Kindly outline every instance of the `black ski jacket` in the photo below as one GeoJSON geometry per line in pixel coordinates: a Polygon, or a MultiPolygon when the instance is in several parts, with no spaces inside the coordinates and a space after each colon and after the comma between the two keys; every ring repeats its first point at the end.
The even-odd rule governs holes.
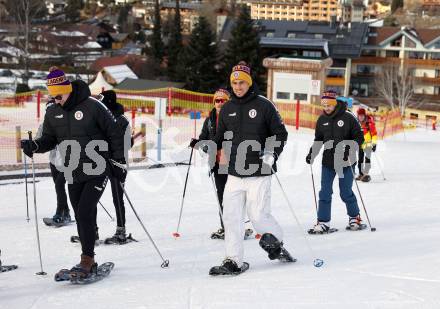
{"type": "MultiPolygon", "coordinates": [[[[232,138],[231,143],[228,170],[228,174],[239,177],[265,176],[272,174],[271,168],[262,170],[261,152],[265,150],[274,152],[277,160],[282,151],[288,135],[286,128],[274,104],[266,98],[258,94],[256,86],[252,86],[244,97],[239,98],[233,94],[230,101],[225,104],[220,111],[218,125],[214,140],[217,145],[218,149],[222,148],[222,142],[229,143],[224,138],[225,131],[232,131],[232,138]],[[253,149],[248,144],[247,148],[245,144],[251,141],[256,141],[261,147],[253,149]],[[279,145],[272,143],[266,143],[266,139],[272,137],[281,144],[279,145]],[[248,171],[250,164],[258,165],[257,171],[248,171]],[[243,171],[243,164],[245,172],[240,171],[240,166],[243,171]]],[[[228,158],[229,147],[227,145],[224,150],[226,158],[228,158]]],[[[276,172],[276,162],[273,167],[276,172]]]]}
{"type": "MultiPolygon", "coordinates": [[[[360,125],[356,117],[352,112],[347,110],[345,103],[338,101],[337,105],[334,111],[329,115],[324,112],[317,120],[315,132],[315,142],[323,142],[325,144],[326,142],[333,141],[333,146],[328,149],[324,149],[322,161],[323,165],[330,168],[334,168],[335,149],[340,141],[355,141],[359,146],[363,143],[364,139],[363,133],[360,125]]],[[[315,146],[309,150],[312,154],[312,158],[316,157],[321,147],[315,146]]],[[[348,145],[344,150],[344,154],[343,158],[345,162],[348,158],[348,145]]],[[[356,158],[351,163],[352,165],[356,163],[356,158]]],[[[318,145],[317,143],[313,145],[318,145]]]]}
{"type": "MultiPolygon", "coordinates": [[[[96,140],[105,140],[108,144],[108,151],[100,151],[97,146],[93,148],[97,153],[105,159],[112,159],[120,161],[124,158],[124,142],[123,144],[124,132],[116,124],[116,119],[108,109],[99,101],[91,97],[91,95],[88,85],[84,82],[79,80],[72,82],[73,91],[63,106],[57,104],[53,104],[48,107],[45,116],[43,124],[42,136],[35,140],[38,146],[37,153],[43,153],[55,148],[55,146],[67,140],[73,140],[79,143],[81,148],[78,165],[72,172],[73,182],[82,182],[97,177],[102,176],[102,174],[109,175],[109,169],[107,161],[105,161],[106,167],[104,172],[97,175],[87,175],[84,171],[84,163],[92,163],[92,169],[96,168],[96,162],[86,154],[86,147],[89,142],[96,140]]],[[[65,166],[68,166],[71,155],[71,150],[68,146],[65,156],[62,158],[65,166]]]]}

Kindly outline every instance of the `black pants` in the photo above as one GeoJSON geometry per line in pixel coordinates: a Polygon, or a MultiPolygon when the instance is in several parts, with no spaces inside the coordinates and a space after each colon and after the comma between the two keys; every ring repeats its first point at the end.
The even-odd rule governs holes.
{"type": "Polygon", "coordinates": [[[219,166],[216,164],[213,169],[213,171],[215,182],[217,193],[218,198],[220,205],[221,210],[220,217],[220,221],[222,229],[224,229],[224,226],[222,218],[223,208],[223,199],[224,191],[228,176],[227,174],[218,174],[219,166]]]}
{"type": "Polygon", "coordinates": [[[126,175],[125,173],[124,179],[120,180],[114,177],[111,178],[111,186],[113,201],[115,209],[117,220],[117,226],[120,227],[125,227],[125,209],[123,195],[124,197],[123,191],[119,183],[120,182],[124,185],[127,173],[126,175]]]}
{"type": "Polygon", "coordinates": [[[54,165],[50,163],[50,167],[51,173],[55,186],[56,193],[57,199],[57,203],[56,214],[61,215],[64,213],[70,212],[69,211],[65,186],[66,182],[64,175],[65,174],[61,172],[56,169],[55,165],[54,165]]]}
{"type": "Polygon", "coordinates": [[[96,228],[96,224],[97,204],[103,193],[107,182],[107,176],[99,176],[99,177],[91,179],[85,182],[75,183],[68,185],[69,195],[73,210],[74,210],[78,233],[81,242],[82,250],[82,254],[87,256],[94,257],[95,236],[96,228]]]}
{"type": "Polygon", "coordinates": [[[358,164],[359,174],[361,175],[368,174],[370,170],[371,166],[371,160],[372,148],[368,147],[364,149],[363,150],[360,146],[359,153],[359,157],[358,164]],[[364,157],[365,159],[365,166],[364,163],[364,157]]]}

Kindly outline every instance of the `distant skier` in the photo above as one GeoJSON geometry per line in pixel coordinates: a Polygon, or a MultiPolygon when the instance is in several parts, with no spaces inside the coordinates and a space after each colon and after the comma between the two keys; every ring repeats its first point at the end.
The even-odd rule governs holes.
{"type": "MultiPolygon", "coordinates": [[[[122,178],[118,179],[114,177],[111,177],[111,186],[113,199],[117,220],[117,225],[115,234],[111,237],[105,240],[105,244],[124,244],[132,240],[131,236],[127,238],[125,223],[126,223],[124,202],[123,195],[124,197],[123,191],[119,183],[123,184],[124,186],[127,174],[126,172],[122,174],[122,178]]],[[[116,120],[116,125],[119,131],[125,132],[125,139],[131,141],[130,147],[132,146],[131,135],[131,130],[129,121],[124,114],[124,108],[121,104],[117,103],[116,93],[112,90],[102,92],[102,101],[107,108],[111,111],[116,120]]],[[[128,154],[124,155],[128,157],[128,154]]]]}
{"type": "MultiPolygon", "coordinates": [[[[351,112],[347,111],[346,104],[336,100],[336,93],[329,91],[324,93],[321,99],[321,104],[324,109],[323,113],[318,119],[316,124],[314,144],[311,148],[306,158],[306,164],[312,164],[320,149],[324,143],[324,150],[322,162],[321,189],[319,193],[319,202],[317,223],[308,233],[315,234],[329,233],[335,230],[330,228],[331,212],[331,205],[333,190],[333,182],[337,172],[336,168],[338,164],[341,166],[343,162],[337,162],[336,150],[338,145],[343,146],[342,153],[344,162],[350,161],[348,147],[345,143],[354,142],[361,146],[364,140],[361,128],[356,118],[351,112]]],[[[352,190],[354,169],[356,164],[355,159],[350,163],[351,166],[342,167],[343,177],[339,181],[340,196],[346,205],[349,221],[348,227],[353,230],[363,227],[360,215],[356,197],[352,190]]]]}
{"type": "MultiPolygon", "coordinates": [[[[59,227],[67,224],[72,222],[68,205],[67,196],[65,185],[66,185],[66,181],[63,173],[59,171],[60,168],[63,164],[60,152],[57,147],[49,152],[49,164],[52,178],[55,185],[55,189],[57,201],[57,206],[55,214],[52,218],[44,218],[43,220],[45,224],[49,225],[53,225],[59,227]]],[[[43,126],[41,124],[35,136],[37,139],[41,137],[42,133],[43,126]]],[[[51,105],[56,104],[54,99],[52,98],[47,102],[46,111],[51,105]]]]}
{"type": "Polygon", "coordinates": [[[43,153],[53,149],[60,144],[70,143],[72,146],[66,147],[63,160],[71,170],[64,170],[64,175],[67,181],[70,200],[75,213],[75,217],[82,248],[81,261],[68,272],[72,278],[86,278],[97,272],[97,265],[94,259],[94,254],[97,204],[105,188],[107,181],[107,176],[112,169],[114,175],[120,179],[124,177],[125,171],[118,166],[110,167],[108,158],[125,165],[123,133],[117,131],[116,121],[110,111],[101,103],[90,97],[90,91],[88,86],[85,82],[78,80],[71,83],[66,77],[63,71],[53,66],[47,78],[47,84],[50,95],[54,98],[56,103],[48,107],[44,118],[42,136],[34,140],[22,140],[21,143],[24,153],[31,158],[34,153],[43,153]],[[104,141],[107,141],[107,147],[101,147],[104,141]]]}
{"type": "MultiPolygon", "coordinates": [[[[219,115],[218,126],[214,140],[218,148],[224,147],[224,152],[228,153],[228,178],[224,193],[224,207],[223,218],[225,229],[225,235],[226,257],[221,265],[211,268],[210,275],[217,275],[237,274],[246,270],[250,265],[243,260],[244,211],[247,205],[247,212],[252,225],[262,236],[259,243],[262,248],[269,253],[269,258],[292,262],[294,260],[283,246],[283,233],[281,227],[270,212],[271,187],[271,178],[272,170],[276,171],[276,162],[284,147],[288,134],[279,114],[273,103],[266,98],[258,95],[256,87],[252,80],[250,69],[243,61],[232,69],[230,80],[233,91],[232,98],[222,108],[219,115]]],[[[227,171],[219,169],[219,174],[227,171]]]]}
{"type": "MultiPolygon", "coordinates": [[[[230,98],[230,93],[226,89],[220,88],[214,94],[213,100],[214,104],[214,108],[210,112],[208,116],[205,120],[200,134],[198,139],[192,139],[190,143],[190,147],[194,148],[199,141],[204,140],[212,140],[215,136],[218,124],[218,116],[222,107],[230,98]]],[[[221,214],[223,211],[223,199],[224,189],[227,181],[228,175],[226,174],[219,174],[219,168],[221,153],[220,149],[216,155],[215,164],[211,171],[214,176],[218,199],[220,204],[220,222],[221,226],[217,231],[212,233],[211,236],[212,239],[224,239],[224,226],[221,214]]]]}
{"type": "Polygon", "coordinates": [[[371,168],[371,158],[372,152],[375,152],[377,147],[377,131],[375,125],[374,118],[371,116],[366,114],[366,110],[363,108],[359,108],[357,111],[358,119],[361,125],[363,131],[364,137],[364,141],[362,145],[359,150],[359,160],[358,164],[359,174],[356,180],[360,180],[368,183],[371,179],[369,172],[371,168]],[[363,163],[365,158],[365,164],[363,163]]]}

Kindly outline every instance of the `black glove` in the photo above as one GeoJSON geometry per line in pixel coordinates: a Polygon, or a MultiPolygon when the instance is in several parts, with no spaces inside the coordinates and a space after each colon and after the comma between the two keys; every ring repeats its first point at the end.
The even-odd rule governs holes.
{"type": "Polygon", "coordinates": [[[209,147],[208,145],[204,144],[201,148],[201,149],[204,153],[208,153],[209,147]]]}
{"type": "Polygon", "coordinates": [[[126,162],[125,159],[114,159],[116,160],[111,160],[112,167],[111,169],[113,177],[117,178],[119,182],[125,182],[125,178],[127,173],[126,164],[125,166],[126,162]]]}
{"type": "Polygon", "coordinates": [[[33,153],[38,150],[38,145],[35,141],[27,139],[25,140],[21,140],[21,147],[26,155],[31,158],[33,157],[33,153]]]}
{"type": "Polygon", "coordinates": [[[372,150],[374,153],[376,150],[376,146],[378,145],[374,144],[373,143],[372,150]]]}
{"type": "Polygon", "coordinates": [[[195,146],[199,141],[198,139],[192,138],[190,142],[189,147],[194,148],[195,146]]]}

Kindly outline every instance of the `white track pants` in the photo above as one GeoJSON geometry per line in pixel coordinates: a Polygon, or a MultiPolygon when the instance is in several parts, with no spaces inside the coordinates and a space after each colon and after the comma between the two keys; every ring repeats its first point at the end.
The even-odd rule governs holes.
{"type": "Polygon", "coordinates": [[[247,207],[247,214],[254,228],[259,234],[270,233],[274,235],[279,241],[283,241],[283,233],[280,226],[270,212],[271,188],[271,176],[251,177],[247,177],[241,178],[229,175],[224,192],[224,202],[223,218],[225,229],[225,235],[226,257],[236,262],[239,267],[242,265],[244,252],[243,245],[245,226],[244,220],[245,218],[245,210],[247,207]]]}

